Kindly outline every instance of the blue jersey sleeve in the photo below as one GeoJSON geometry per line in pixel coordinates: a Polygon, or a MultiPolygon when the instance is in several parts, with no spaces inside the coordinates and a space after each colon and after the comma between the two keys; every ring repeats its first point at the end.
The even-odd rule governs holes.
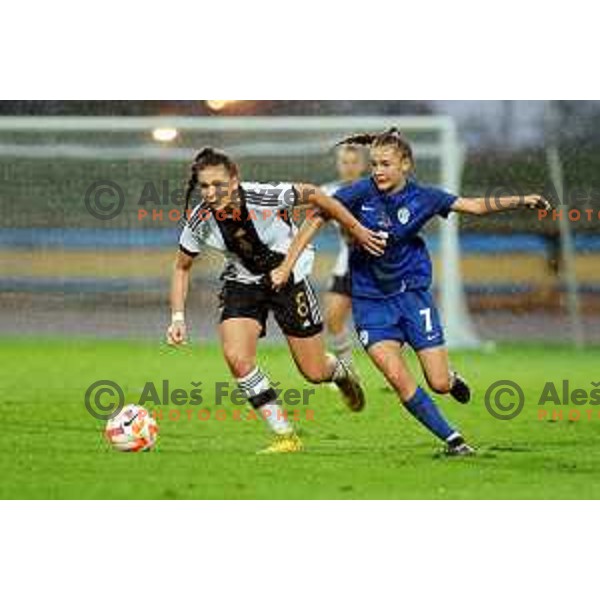
{"type": "Polygon", "coordinates": [[[439,188],[434,188],[432,187],[427,190],[431,202],[433,207],[433,215],[439,215],[447,219],[453,205],[459,197],[439,188]]]}
{"type": "Polygon", "coordinates": [[[346,208],[352,212],[357,205],[359,200],[366,197],[370,189],[370,178],[365,178],[357,181],[352,184],[338,188],[333,195],[333,197],[342,203],[346,208]]]}

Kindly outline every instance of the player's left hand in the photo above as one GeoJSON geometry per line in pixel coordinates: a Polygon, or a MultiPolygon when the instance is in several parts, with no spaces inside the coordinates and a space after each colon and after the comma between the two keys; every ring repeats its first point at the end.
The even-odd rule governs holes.
{"type": "Polygon", "coordinates": [[[286,266],[282,264],[276,268],[271,271],[269,275],[271,283],[272,288],[277,291],[283,288],[287,283],[291,274],[291,270],[286,266]]]}
{"type": "Polygon", "coordinates": [[[531,209],[543,210],[550,211],[552,208],[550,202],[540,195],[529,195],[524,197],[525,206],[531,209]]]}

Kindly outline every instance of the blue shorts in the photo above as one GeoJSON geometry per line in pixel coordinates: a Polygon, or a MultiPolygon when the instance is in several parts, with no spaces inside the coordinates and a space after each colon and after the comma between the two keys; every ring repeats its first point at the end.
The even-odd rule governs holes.
{"type": "Polygon", "coordinates": [[[353,318],[359,339],[365,349],[380,341],[392,340],[409,344],[415,351],[444,345],[445,341],[440,317],[432,296],[430,292],[425,290],[417,290],[404,292],[390,298],[384,298],[380,299],[352,297],[353,318]]]}

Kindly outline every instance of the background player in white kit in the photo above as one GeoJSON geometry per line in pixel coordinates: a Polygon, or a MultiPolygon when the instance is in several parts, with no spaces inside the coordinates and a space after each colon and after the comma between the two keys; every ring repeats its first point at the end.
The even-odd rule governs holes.
{"type": "Polygon", "coordinates": [[[312,383],[333,382],[338,386],[349,408],[357,412],[364,407],[364,394],[357,379],[349,368],[336,357],[326,354],[322,336],[322,322],[317,300],[308,278],[313,262],[313,251],[305,250],[298,258],[289,282],[276,291],[272,289],[271,272],[281,264],[297,231],[291,219],[282,219],[282,211],[304,203],[311,203],[342,224],[366,250],[380,256],[385,245],[375,233],[362,226],[343,206],[312,185],[282,183],[276,184],[240,183],[238,166],[224,153],[206,148],[195,156],[186,192],[186,209],[196,185],[200,187],[201,202],[194,210],[182,232],[171,287],[172,322],[167,331],[169,344],[182,344],[186,337],[184,312],[192,262],[205,246],[225,254],[228,262],[222,275],[221,312],[219,331],[224,357],[233,376],[255,410],[259,411],[277,437],[267,452],[292,452],[300,450],[302,445],[276,401],[277,395],[267,376],[256,364],[257,340],[265,335],[266,321],[270,310],[285,336],[293,358],[300,372],[312,383]]]}
{"type": "MultiPolygon", "coordinates": [[[[352,361],[352,352],[353,342],[351,330],[348,325],[348,321],[351,314],[351,284],[349,268],[349,236],[335,223],[339,238],[339,249],[327,290],[324,297],[325,315],[325,323],[330,345],[335,355],[349,365],[352,361]]],[[[323,185],[322,189],[327,196],[332,196],[341,187],[349,185],[363,176],[369,167],[369,158],[364,146],[342,143],[336,146],[336,169],[338,177],[338,181],[323,185]]]]}

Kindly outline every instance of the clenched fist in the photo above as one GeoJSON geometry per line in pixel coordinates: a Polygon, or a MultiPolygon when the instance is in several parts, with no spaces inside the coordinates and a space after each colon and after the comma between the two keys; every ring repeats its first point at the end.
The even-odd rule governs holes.
{"type": "Polygon", "coordinates": [[[176,320],[178,321],[173,321],[167,330],[167,344],[174,346],[183,345],[187,343],[186,338],[187,338],[187,334],[185,322],[181,320],[176,320]]]}

